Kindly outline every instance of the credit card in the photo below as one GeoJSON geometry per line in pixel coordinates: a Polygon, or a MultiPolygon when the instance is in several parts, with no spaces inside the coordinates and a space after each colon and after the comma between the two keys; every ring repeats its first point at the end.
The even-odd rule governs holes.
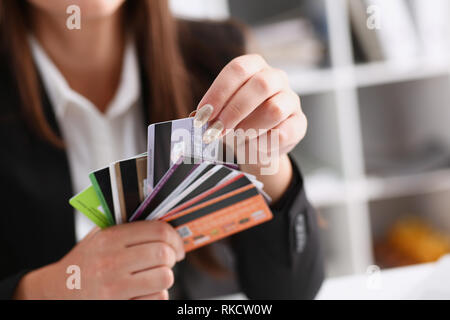
{"type": "Polygon", "coordinates": [[[152,191],[139,206],[128,221],[145,220],[152,212],[161,203],[179,186],[186,183],[186,178],[200,165],[196,159],[186,160],[184,156],[181,156],[174,165],[173,164],[152,191]]]}
{"type": "Polygon", "coordinates": [[[203,182],[216,171],[220,169],[221,166],[211,164],[210,162],[204,162],[200,164],[174,189],[172,191],[161,203],[157,205],[155,209],[148,215],[147,220],[156,220],[167,213],[167,212],[186,195],[188,194],[203,182]]]}
{"type": "Polygon", "coordinates": [[[252,184],[250,180],[243,174],[234,177],[230,174],[230,181],[223,182],[219,185],[211,189],[206,191],[200,195],[181,205],[168,213],[166,217],[180,214],[181,211],[185,211],[195,206],[201,205],[201,204],[229,193],[235,190],[252,184]],[[182,210],[179,210],[181,206],[182,210]]]}
{"type": "Polygon", "coordinates": [[[184,241],[185,252],[187,252],[221,239],[272,219],[272,214],[263,197],[251,183],[247,180],[249,183],[243,187],[216,198],[210,200],[181,212],[164,220],[174,227],[184,241]]]}
{"type": "Polygon", "coordinates": [[[202,202],[206,198],[222,189],[244,177],[244,175],[237,176],[233,174],[229,174],[227,178],[223,179],[218,185],[209,189],[187,201],[180,204],[174,208],[160,219],[165,219],[191,207],[202,202]]]}
{"type": "Polygon", "coordinates": [[[194,157],[198,159],[202,159],[202,153],[203,147],[202,136],[206,126],[199,128],[195,128],[193,124],[193,118],[185,118],[176,120],[152,124],[148,128],[148,175],[148,184],[150,189],[156,186],[169,169],[178,159],[181,155],[194,157]]]}
{"type": "Polygon", "coordinates": [[[145,182],[147,175],[147,155],[143,154],[127,159],[112,163],[109,168],[111,180],[114,208],[116,223],[119,224],[127,222],[134,212],[145,198],[145,182]]]}
{"type": "Polygon", "coordinates": [[[207,173],[187,187],[184,191],[180,193],[168,203],[166,207],[163,208],[163,211],[168,212],[175,208],[180,206],[185,203],[186,203],[200,195],[205,192],[213,188],[226,178],[230,174],[232,170],[228,168],[221,165],[214,165],[207,173]]]}
{"type": "Polygon", "coordinates": [[[70,199],[69,202],[73,207],[82,213],[102,229],[108,227],[110,225],[104,213],[101,211],[102,209],[101,203],[93,186],[88,187],[70,199]]]}
{"type": "MultiPolygon", "coordinates": [[[[270,204],[272,201],[271,197],[263,190],[264,186],[264,185],[262,182],[258,181],[256,177],[254,175],[247,173],[244,172],[245,176],[252,182],[261,194],[265,198],[267,203],[270,204]]],[[[233,171],[235,175],[239,175],[244,173],[236,169],[233,171]]]]}
{"type": "Polygon", "coordinates": [[[152,189],[181,155],[188,157],[193,157],[200,160],[213,162],[226,165],[237,170],[237,165],[233,163],[234,155],[229,152],[232,158],[227,163],[226,153],[221,139],[208,144],[203,144],[203,134],[206,130],[208,126],[207,124],[200,128],[195,128],[193,123],[194,119],[193,117],[151,124],[148,128],[148,165],[147,169],[148,173],[148,187],[152,189]]]}
{"type": "Polygon", "coordinates": [[[112,192],[110,175],[109,167],[95,171],[89,174],[89,177],[94,188],[96,192],[102,206],[103,210],[110,225],[114,225],[116,224],[115,220],[114,207],[112,192]]]}

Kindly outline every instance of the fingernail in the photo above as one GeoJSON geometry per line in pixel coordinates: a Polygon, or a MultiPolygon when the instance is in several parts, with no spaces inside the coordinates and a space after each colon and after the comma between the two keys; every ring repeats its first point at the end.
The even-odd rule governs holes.
{"type": "Polygon", "coordinates": [[[189,115],[188,117],[195,117],[195,116],[197,112],[197,110],[193,110],[189,115]]]}
{"type": "Polygon", "coordinates": [[[207,144],[208,144],[216,140],[220,137],[223,130],[224,130],[224,126],[222,122],[219,120],[217,121],[207,129],[203,136],[203,142],[207,144]]]}
{"type": "Polygon", "coordinates": [[[201,127],[205,124],[206,124],[212,114],[214,109],[212,105],[208,104],[207,104],[203,106],[198,110],[197,111],[194,120],[194,127],[198,127],[197,128],[201,127]]]}

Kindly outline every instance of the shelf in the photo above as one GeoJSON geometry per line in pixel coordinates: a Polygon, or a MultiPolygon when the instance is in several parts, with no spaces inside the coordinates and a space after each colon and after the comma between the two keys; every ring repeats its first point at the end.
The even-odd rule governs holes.
{"type": "Polygon", "coordinates": [[[435,193],[443,191],[450,191],[450,169],[443,169],[430,172],[414,174],[404,176],[392,177],[369,177],[366,182],[369,198],[369,200],[374,200],[407,196],[412,195],[417,195],[435,193]]]}
{"type": "Polygon", "coordinates": [[[449,74],[450,70],[450,66],[448,62],[432,61],[428,59],[413,59],[404,64],[399,65],[388,62],[383,62],[357,65],[355,68],[355,78],[358,87],[363,87],[379,85],[399,82],[419,80],[443,76],[449,74]]]}
{"type": "Polygon", "coordinates": [[[391,63],[387,61],[382,62],[370,63],[342,68],[305,70],[294,67],[290,68],[287,71],[290,83],[294,91],[301,95],[305,95],[318,94],[344,88],[366,87],[392,83],[425,79],[448,75],[450,72],[450,63],[441,61],[431,61],[428,59],[413,59],[415,60],[401,65],[391,63]]]}
{"type": "Polygon", "coordinates": [[[308,198],[315,207],[327,207],[341,205],[345,204],[347,197],[346,187],[344,181],[340,179],[335,175],[330,174],[326,173],[320,173],[316,174],[312,174],[305,177],[305,190],[308,198]]]}
{"type": "Polygon", "coordinates": [[[359,181],[346,181],[334,174],[330,173],[325,170],[321,173],[313,173],[305,177],[305,188],[308,197],[312,204],[317,207],[324,207],[340,205],[354,201],[369,201],[415,195],[422,195],[441,192],[442,191],[450,191],[450,169],[435,170],[437,171],[394,177],[368,177],[359,181]]]}

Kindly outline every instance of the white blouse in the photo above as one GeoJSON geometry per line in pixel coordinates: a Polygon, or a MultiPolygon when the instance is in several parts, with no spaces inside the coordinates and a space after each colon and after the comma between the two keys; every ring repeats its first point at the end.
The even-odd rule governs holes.
{"type": "MultiPolygon", "coordinates": [[[[51,103],[66,146],[74,194],[78,193],[90,184],[88,174],[92,171],[107,166],[112,162],[138,154],[146,151],[146,138],[140,97],[141,93],[139,70],[135,46],[132,42],[128,43],[125,51],[120,82],[117,92],[104,113],[100,112],[91,101],[70,88],[66,80],[51,60],[35,38],[30,38],[32,53],[51,103]]],[[[81,240],[95,225],[80,212],[75,211],[75,228],[77,241],[81,240]]]]}

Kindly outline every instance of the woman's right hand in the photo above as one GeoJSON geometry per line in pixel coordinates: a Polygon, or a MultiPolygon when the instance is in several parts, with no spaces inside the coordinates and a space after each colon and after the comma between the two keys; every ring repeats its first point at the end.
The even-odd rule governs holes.
{"type": "Polygon", "coordinates": [[[63,258],[57,262],[26,274],[19,283],[15,295],[15,299],[168,299],[168,289],[173,285],[174,276],[171,268],[185,256],[182,240],[176,231],[168,223],[157,221],[142,221],[111,227],[102,231],[97,228],[90,233],[63,258]],[[72,275],[67,273],[67,268],[72,265],[80,266],[81,289],[69,289],[65,282],[72,275]]]}

